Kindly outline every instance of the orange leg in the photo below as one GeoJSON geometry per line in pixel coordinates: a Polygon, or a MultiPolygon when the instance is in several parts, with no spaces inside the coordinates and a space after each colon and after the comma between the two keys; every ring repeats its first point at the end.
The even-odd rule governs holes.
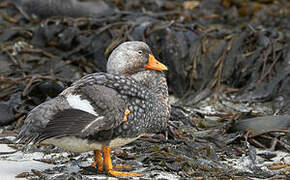
{"type": "Polygon", "coordinates": [[[113,170],[113,166],[111,160],[111,156],[110,152],[111,150],[109,146],[103,146],[102,149],[104,160],[104,164],[109,174],[113,175],[114,176],[143,176],[142,174],[126,172],[122,172],[113,170]]]}
{"type": "MultiPolygon", "coordinates": [[[[99,150],[95,150],[94,153],[94,160],[95,160],[92,164],[93,167],[98,168],[98,171],[101,172],[102,172],[104,168],[104,164],[101,151],[99,150]]],[[[126,168],[131,168],[131,166],[127,165],[115,165],[117,166],[113,166],[113,168],[121,169],[126,168]]]]}
{"type": "Polygon", "coordinates": [[[95,150],[94,153],[94,160],[95,160],[92,164],[93,167],[97,167],[99,172],[102,172],[104,168],[104,164],[101,151],[99,150],[95,150]]]}

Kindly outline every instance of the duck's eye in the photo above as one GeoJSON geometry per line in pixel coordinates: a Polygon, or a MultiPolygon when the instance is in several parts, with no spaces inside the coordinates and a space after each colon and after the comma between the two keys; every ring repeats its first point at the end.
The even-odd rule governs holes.
{"type": "Polygon", "coordinates": [[[142,55],[140,54],[144,53],[140,50],[138,52],[138,54],[142,55]]]}

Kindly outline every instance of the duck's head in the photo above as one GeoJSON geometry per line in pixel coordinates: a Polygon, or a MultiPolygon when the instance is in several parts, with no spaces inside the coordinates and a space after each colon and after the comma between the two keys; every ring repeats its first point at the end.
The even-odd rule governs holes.
{"type": "Polygon", "coordinates": [[[136,73],[148,70],[160,71],[164,71],[168,68],[163,64],[156,60],[151,51],[149,47],[146,43],[139,41],[128,41],[130,42],[125,42],[121,44],[116,48],[113,51],[109,57],[107,64],[107,72],[113,74],[118,74],[128,76],[136,74],[136,73]]]}

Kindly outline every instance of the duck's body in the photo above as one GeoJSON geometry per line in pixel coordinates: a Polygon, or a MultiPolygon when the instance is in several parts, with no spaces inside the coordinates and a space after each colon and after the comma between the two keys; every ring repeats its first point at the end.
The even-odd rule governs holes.
{"type": "Polygon", "coordinates": [[[45,142],[75,152],[95,151],[100,150],[104,151],[104,147],[116,147],[125,145],[148,133],[155,133],[164,129],[169,118],[170,110],[166,80],[163,73],[158,71],[150,70],[159,65],[161,69],[165,70],[165,66],[161,64],[153,65],[156,63],[150,54],[150,50],[146,44],[141,42],[127,42],[118,47],[111,55],[108,62],[107,69],[108,73],[95,73],[84,77],[65,90],[57,97],[38,106],[30,112],[19,134],[19,141],[25,143],[34,142],[45,142]],[[133,54],[140,49],[146,55],[133,54]],[[131,61],[136,61],[131,65],[127,66],[131,61]],[[145,58],[150,59],[143,62],[145,58]],[[152,67],[147,64],[153,64],[152,67]]]}
{"type": "MultiPolygon", "coordinates": [[[[32,141],[39,142],[43,141],[73,152],[82,152],[100,149],[104,145],[113,147],[122,146],[130,142],[147,133],[155,133],[165,128],[169,114],[169,108],[166,104],[162,104],[160,100],[163,97],[159,88],[153,87],[150,89],[137,82],[133,78],[102,73],[96,73],[83,78],[64,91],[57,97],[38,106],[32,110],[27,118],[24,129],[20,132],[20,137],[23,137],[22,141],[27,142],[32,141]],[[125,123],[124,118],[126,109],[130,111],[125,123]],[[155,93],[154,91],[160,91],[160,93],[155,93]]],[[[165,91],[167,87],[163,87],[165,91]]]]}

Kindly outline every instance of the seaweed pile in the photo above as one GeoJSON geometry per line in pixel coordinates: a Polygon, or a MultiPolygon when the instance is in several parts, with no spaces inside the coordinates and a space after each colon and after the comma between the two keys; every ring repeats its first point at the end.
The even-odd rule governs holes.
{"type": "MultiPolygon", "coordinates": [[[[230,178],[238,176],[264,178],[276,177],[289,178],[289,157],[287,162],[268,165],[266,169],[260,163],[278,156],[278,151],[289,152],[290,108],[290,33],[289,15],[290,3],[286,0],[273,0],[241,1],[237,0],[169,1],[162,0],[134,1],[123,0],[91,1],[86,2],[75,0],[57,3],[53,0],[2,0],[0,6],[0,130],[3,144],[9,144],[20,151],[22,145],[15,145],[6,137],[15,135],[30,110],[47,99],[54,97],[73,82],[86,74],[104,71],[108,55],[119,44],[128,40],[142,40],[149,44],[156,58],[169,67],[167,78],[172,101],[172,116],[167,131],[152,137],[144,137],[128,146],[126,150],[116,150],[117,161],[131,161],[138,164],[147,178],[155,177],[154,172],[167,172],[179,177],[211,177],[230,178]],[[229,159],[241,159],[248,158],[247,165],[238,170],[229,163],[229,159]],[[261,132],[256,127],[273,122],[271,128],[261,132]],[[262,122],[254,117],[266,116],[262,122]],[[237,122],[242,119],[253,118],[253,119],[237,122]],[[262,152],[256,148],[267,149],[262,152]],[[278,126],[283,120],[284,126],[278,126]],[[285,115],[276,117],[272,115],[285,115]],[[251,124],[254,120],[259,122],[251,124]]],[[[63,173],[57,178],[66,177],[70,171],[65,168],[69,160],[58,160],[50,164],[64,165],[57,168],[36,173],[30,172],[26,177],[42,176],[52,178],[50,174],[63,173]]],[[[51,147],[32,146],[30,150],[51,153],[62,151],[51,147]]],[[[81,178],[87,175],[83,169],[71,175],[76,179],[81,178]]],[[[91,154],[83,156],[74,153],[69,157],[85,161],[91,154]]]]}

